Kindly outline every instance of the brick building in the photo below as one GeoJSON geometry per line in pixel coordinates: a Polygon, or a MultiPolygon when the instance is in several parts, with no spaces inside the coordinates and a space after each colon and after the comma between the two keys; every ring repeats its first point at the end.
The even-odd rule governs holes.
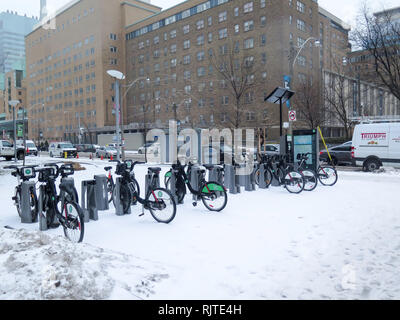
{"type": "Polygon", "coordinates": [[[107,75],[106,71],[110,69],[125,70],[125,26],[159,12],[161,9],[146,2],[134,0],[125,1],[121,0],[74,0],[62,8],[52,17],[43,20],[44,24],[37,25],[31,33],[26,36],[27,104],[29,119],[29,137],[38,137],[42,131],[44,140],[69,140],[74,142],[78,141],[79,123],[84,130],[85,134],[83,141],[89,142],[95,140],[98,132],[106,132],[115,122],[113,111],[114,100],[113,79],[107,75]]]}

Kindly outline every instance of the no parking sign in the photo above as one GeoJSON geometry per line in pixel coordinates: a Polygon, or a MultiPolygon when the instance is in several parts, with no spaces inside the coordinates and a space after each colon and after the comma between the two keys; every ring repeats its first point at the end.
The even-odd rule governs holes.
{"type": "Polygon", "coordinates": [[[297,115],[296,111],[292,110],[293,111],[289,111],[289,121],[294,122],[297,120],[297,115]]]}

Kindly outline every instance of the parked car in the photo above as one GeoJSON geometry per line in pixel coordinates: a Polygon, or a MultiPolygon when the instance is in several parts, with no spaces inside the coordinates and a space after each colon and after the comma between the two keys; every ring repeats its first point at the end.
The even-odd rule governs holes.
{"type": "Polygon", "coordinates": [[[77,156],[77,149],[69,142],[52,142],[49,147],[49,151],[50,157],[65,157],[65,152],[67,155],[67,157],[72,157],[76,158],[77,156]]]}
{"type": "Polygon", "coordinates": [[[83,148],[83,152],[91,153],[95,153],[96,152],[98,148],[96,148],[96,146],[92,144],[85,144],[83,148]]]}
{"type": "Polygon", "coordinates": [[[326,162],[336,166],[342,164],[351,165],[353,161],[351,156],[352,140],[341,145],[329,148],[328,146],[328,149],[332,159],[332,162],[329,158],[328,153],[325,149],[321,151],[320,152],[320,161],[326,162]]]}
{"type": "MultiPolygon", "coordinates": [[[[0,140],[0,157],[3,157],[8,161],[12,160],[14,157],[14,146],[11,142],[4,140],[0,140]]],[[[24,156],[24,148],[17,145],[17,158],[18,160],[22,160],[24,156]]]]}
{"type": "Polygon", "coordinates": [[[400,168],[400,123],[377,123],[375,124],[360,124],[355,127],[352,142],[352,156],[354,161],[357,166],[362,166],[365,171],[371,171],[378,170],[380,167],[385,166],[400,168]]]}
{"type": "Polygon", "coordinates": [[[117,149],[113,147],[100,147],[100,149],[97,149],[96,152],[96,157],[99,158],[103,157],[104,158],[110,159],[111,157],[116,158],[117,156],[117,149]]]}
{"type": "Polygon", "coordinates": [[[78,153],[79,152],[84,152],[85,146],[84,144],[76,144],[75,147],[78,153]]]}
{"type": "MultiPolygon", "coordinates": [[[[26,155],[31,155],[38,156],[38,150],[34,142],[30,140],[26,140],[26,155]]],[[[23,148],[24,142],[23,140],[17,140],[17,146],[23,148]]]]}
{"type": "Polygon", "coordinates": [[[261,146],[260,154],[263,155],[268,155],[272,156],[275,155],[279,155],[280,153],[280,145],[278,144],[267,144],[261,146]]]}

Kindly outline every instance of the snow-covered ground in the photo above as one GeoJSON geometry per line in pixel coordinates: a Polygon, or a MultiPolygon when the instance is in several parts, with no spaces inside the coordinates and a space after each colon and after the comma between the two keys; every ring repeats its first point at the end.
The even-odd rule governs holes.
{"type": "MultiPolygon", "coordinates": [[[[291,195],[283,187],[229,196],[228,207],[221,213],[210,213],[200,204],[196,209],[192,206],[190,197],[185,198],[185,205],[179,206],[176,219],[169,225],[157,224],[149,213],[140,218],[141,208],[134,207],[130,216],[117,217],[112,210],[99,213],[100,220],[86,225],[84,244],[73,245],[62,238],[62,230],[53,230],[43,234],[36,232],[38,225],[21,225],[11,199],[16,179],[0,169],[0,225],[29,231],[0,230],[0,299],[20,298],[137,299],[400,299],[400,208],[399,203],[400,171],[392,170],[376,174],[357,172],[340,172],[338,184],[332,188],[319,186],[314,192],[291,195]]],[[[75,173],[77,188],[80,193],[80,181],[104,173],[103,167],[110,164],[99,160],[92,161],[82,159],[78,161],[88,170],[75,173]]],[[[147,166],[138,166],[135,172],[143,187],[147,166]]],[[[51,160],[40,157],[41,162],[51,160]]],[[[163,165],[163,173],[169,168],[163,165]]]]}

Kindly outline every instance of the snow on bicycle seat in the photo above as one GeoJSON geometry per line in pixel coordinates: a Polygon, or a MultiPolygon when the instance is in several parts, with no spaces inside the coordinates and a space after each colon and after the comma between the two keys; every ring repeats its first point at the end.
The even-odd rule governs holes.
{"type": "Polygon", "coordinates": [[[148,171],[151,172],[156,173],[160,173],[162,169],[158,167],[152,167],[148,168],[148,171]]]}

